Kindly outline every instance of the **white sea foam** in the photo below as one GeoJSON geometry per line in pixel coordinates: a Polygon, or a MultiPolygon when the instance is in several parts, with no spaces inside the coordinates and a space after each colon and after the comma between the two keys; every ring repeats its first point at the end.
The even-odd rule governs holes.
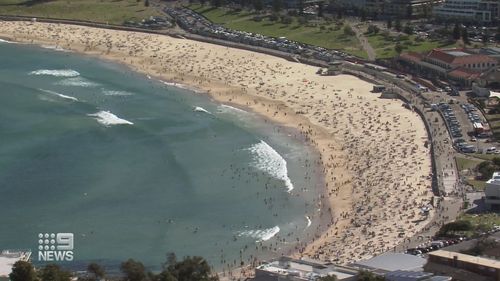
{"type": "Polygon", "coordinates": [[[54,91],[42,89],[39,89],[40,91],[50,94],[58,96],[62,98],[74,101],[78,101],[78,99],[74,97],[65,95],[63,94],[58,93],[54,91]]]}
{"type": "Polygon", "coordinates": [[[197,107],[194,107],[193,111],[197,112],[201,112],[209,114],[211,114],[210,112],[205,109],[201,107],[195,106],[197,107]]]}
{"type": "Polygon", "coordinates": [[[239,236],[244,236],[253,238],[257,239],[257,242],[267,241],[268,240],[275,236],[280,230],[279,226],[274,226],[274,227],[266,229],[258,230],[250,230],[240,231],[236,233],[239,236]]]}
{"type": "Polygon", "coordinates": [[[272,147],[262,140],[248,149],[253,153],[253,165],[257,168],[263,171],[268,173],[278,179],[284,181],[288,192],[290,192],[294,187],[288,175],[287,164],[286,160],[276,151],[272,147]]]}
{"type": "Polygon", "coordinates": [[[0,39],[0,43],[10,43],[10,44],[14,43],[14,42],[3,39],[0,39]]]}
{"type": "Polygon", "coordinates": [[[248,114],[248,112],[244,110],[228,105],[222,104],[218,107],[220,113],[221,112],[232,112],[243,113],[248,114]]]}
{"type": "Polygon", "coordinates": [[[30,72],[30,75],[43,75],[59,77],[76,77],[80,75],[80,73],[74,70],[68,69],[39,69],[41,70],[37,70],[30,72]]]}
{"type": "Polygon", "coordinates": [[[202,91],[195,89],[184,84],[172,82],[168,82],[161,80],[160,80],[164,85],[171,86],[178,88],[184,89],[192,91],[196,93],[202,93],[202,91]]]}
{"type": "Polygon", "coordinates": [[[59,46],[51,45],[41,45],[42,48],[49,49],[57,51],[65,52],[69,52],[70,51],[59,46]]]}
{"type": "Polygon", "coordinates": [[[130,96],[134,94],[126,91],[109,90],[104,90],[104,95],[109,96],[130,96]]]}
{"type": "Polygon", "coordinates": [[[310,227],[312,223],[311,218],[310,220],[309,216],[305,216],[306,220],[307,220],[307,224],[306,228],[310,227]]]}
{"type": "Polygon", "coordinates": [[[133,125],[133,123],[127,120],[123,119],[120,118],[108,111],[99,111],[99,112],[92,114],[88,114],[88,116],[95,117],[96,120],[100,123],[106,126],[117,125],[133,125]]]}
{"type": "Polygon", "coordinates": [[[99,86],[99,84],[88,80],[81,77],[73,77],[71,78],[63,79],[56,84],[60,85],[65,86],[86,87],[94,87],[99,86]]]}

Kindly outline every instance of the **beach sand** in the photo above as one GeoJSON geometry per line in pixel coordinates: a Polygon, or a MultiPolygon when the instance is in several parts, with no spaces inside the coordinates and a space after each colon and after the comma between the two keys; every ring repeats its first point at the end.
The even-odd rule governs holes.
{"type": "Polygon", "coordinates": [[[322,225],[317,227],[328,231],[319,231],[315,237],[307,237],[295,248],[295,257],[305,256],[344,264],[372,256],[391,249],[421,229],[431,219],[422,216],[419,207],[426,205],[432,196],[431,187],[431,165],[429,149],[424,146],[427,136],[424,125],[418,114],[403,107],[400,100],[379,99],[378,94],[371,93],[372,84],[349,75],[329,76],[316,75],[318,68],[263,54],[211,44],[157,35],[66,25],[24,22],[0,22],[0,36],[14,41],[48,45],[97,56],[128,65],[135,70],[163,80],[184,84],[206,92],[217,101],[251,109],[272,121],[296,129],[320,152],[320,162],[325,178],[325,193],[318,196],[317,204],[319,211],[311,219],[322,220],[322,225]],[[332,208],[325,204],[322,200],[327,200],[332,208]]]}

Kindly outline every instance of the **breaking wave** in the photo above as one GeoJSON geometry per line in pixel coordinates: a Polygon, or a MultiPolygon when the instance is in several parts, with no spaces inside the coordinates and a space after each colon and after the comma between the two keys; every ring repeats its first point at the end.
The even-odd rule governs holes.
{"type": "Polygon", "coordinates": [[[76,77],[80,75],[80,73],[74,70],[68,69],[58,69],[60,70],[55,69],[51,70],[52,69],[39,69],[41,70],[36,70],[29,73],[31,75],[42,75],[60,77],[76,77]]]}
{"type": "Polygon", "coordinates": [[[109,90],[104,90],[104,95],[109,96],[130,96],[134,94],[126,91],[109,90]]]}
{"type": "Polygon", "coordinates": [[[224,113],[228,112],[232,112],[243,113],[248,114],[248,112],[244,110],[228,105],[222,104],[218,107],[218,111],[224,113]]]}
{"type": "Polygon", "coordinates": [[[195,106],[197,107],[194,107],[193,111],[197,112],[201,112],[209,114],[211,114],[210,112],[205,109],[201,107],[195,106]]]}
{"type": "Polygon", "coordinates": [[[38,89],[41,91],[49,94],[58,96],[65,99],[74,101],[78,101],[78,99],[74,97],[65,95],[63,94],[58,93],[54,91],[42,89],[38,89]]]}
{"type": "Polygon", "coordinates": [[[96,83],[80,77],[75,77],[71,78],[68,78],[58,82],[57,84],[59,85],[66,86],[85,87],[95,87],[99,85],[99,84],[96,83]]]}
{"type": "Polygon", "coordinates": [[[257,239],[257,242],[267,241],[268,240],[275,236],[280,230],[279,226],[274,226],[274,227],[266,229],[258,230],[250,230],[240,231],[236,233],[239,237],[244,236],[253,238],[257,239]]]}
{"type": "Polygon", "coordinates": [[[253,165],[260,170],[268,173],[274,177],[285,182],[286,188],[289,193],[294,187],[289,177],[288,178],[287,162],[281,155],[265,142],[263,140],[249,148],[253,155],[253,165]]]}
{"type": "Polygon", "coordinates": [[[100,123],[106,126],[117,125],[133,125],[133,123],[127,120],[123,119],[120,118],[108,111],[99,111],[99,112],[92,114],[88,114],[88,116],[95,117],[96,120],[100,123]]]}

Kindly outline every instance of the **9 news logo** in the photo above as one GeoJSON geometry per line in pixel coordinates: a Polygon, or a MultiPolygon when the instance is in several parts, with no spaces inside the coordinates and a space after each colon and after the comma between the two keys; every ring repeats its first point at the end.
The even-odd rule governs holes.
{"type": "Polygon", "coordinates": [[[74,246],[74,237],[73,233],[39,233],[38,236],[38,261],[73,261],[74,256],[73,252],[74,246]]]}

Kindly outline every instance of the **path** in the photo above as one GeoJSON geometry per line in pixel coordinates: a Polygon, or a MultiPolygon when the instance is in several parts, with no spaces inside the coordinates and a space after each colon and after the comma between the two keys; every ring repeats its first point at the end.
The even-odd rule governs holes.
{"type": "Polygon", "coordinates": [[[368,58],[368,60],[373,61],[375,61],[376,57],[376,53],[368,41],[368,40],[364,35],[363,31],[361,30],[357,27],[356,26],[354,22],[349,23],[355,33],[358,40],[367,54],[368,58]]]}

